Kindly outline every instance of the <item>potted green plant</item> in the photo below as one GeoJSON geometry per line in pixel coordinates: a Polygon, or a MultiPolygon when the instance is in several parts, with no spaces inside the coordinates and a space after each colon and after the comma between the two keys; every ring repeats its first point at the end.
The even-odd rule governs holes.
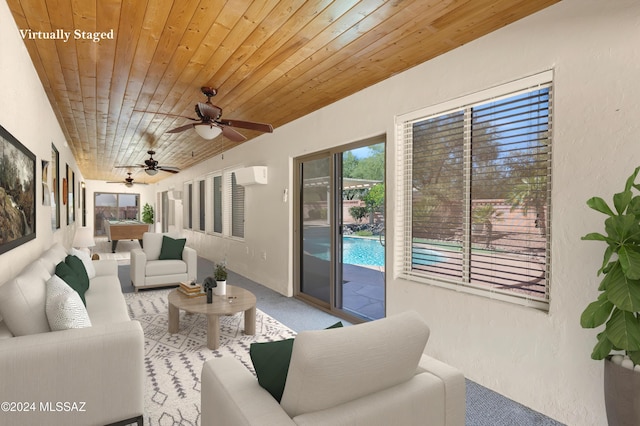
{"type": "Polygon", "coordinates": [[[589,207],[608,216],[604,221],[605,233],[590,233],[581,238],[585,240],[601,241],[606,243],[603,262],[597,274],[603,276],[598,289],[600,293],[596,301],[590,303],[581,315],[580,323],[583,328],[594,328],[604,325],[604,330],[597,335],[597,342],[591,355],[594,360],[605,360],[605,373],[604,377],[605,399],[609,424],[640,424],[640,367],[633,366],[640,364],[640,196],[640,185],[634,182],[640,170],[639,166],[627,180],[623,191],[613,195],[613,211],[601,197],[593,197],[586,202],[589,207]]]}
{"type": "Polygon", "coordinates": [[[220,263],[215,266],[214,273],[214,278],[217,285],[214,289],[216,295],[226,295],[226,285],[227,273],[225,264],[220,263]]]}
{"type": "Polygon", "coordinates": [[[142,221],[145,223],[150,225],[149,230],[152,231],[151,226],[154,222],[154,212],[153,208],[149,203],[145,203],[143,207],[142,214],[142,221]]]}

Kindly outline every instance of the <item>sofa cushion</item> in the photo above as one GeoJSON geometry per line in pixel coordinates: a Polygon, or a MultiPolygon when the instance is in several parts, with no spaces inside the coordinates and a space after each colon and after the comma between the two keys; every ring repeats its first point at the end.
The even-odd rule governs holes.
{"type": "Polygon", "coordinates": [[[46,314],[48,319],[49,325],[52,331],[63,330],[74,328],[79,328],[90,327],[91,323],[85,307],[78,293],[75,291],[58,276],[54,274],[47,282],[46,314]]]}
{"type": "Polygon", "coordinates": [[[168,236],[164,235],[162,241],[161,250],[158,260],[182,260],[182,253],[186,242],[186,238],[179,239],[175,239],[168,236]]]}
{"type": "Polygon", "coordinates": [[[59,243],[55,243],[38,258],[38,262],[42,263],[46,268],[50,275],[55,275],[55,268],[58,263],[64,260],[67,255],[67,253],[63,246],[59,243]]]}
{"type": "Polygon", "coordinates": [[[46,291],[46,281],[50,278],[50,274],[42,263],[36,261],[26,266],[19,275],[0,286],[0,314],[13,335],[18,336],[41,333],[50,331],[45,311],[46,291]]]}
{"type": "Polygon", "coordinates": [[[91,280],[91,285],[90,290],[86,292],[85,296],[87,303],[87,311],[90,319],[93,326],[97,326],[119,322],[130,321],[127,305],[118,278],[111,276],[98,276],[91,280]]]}
{"type": "Polygon", "coordinates": [[[88,280],[84,281],[83,277],[78,276],[74,270],[65,262],[60,262],[56,267],[55,274],[61,278],[73,289],[78,293],[81,299],[86,306],[85,294],[88,289],[89,285],[88,280]]]}
{"type": "MultiPolygon", "coordinates": [[[[280,403],[282,396],[284,390],[292,352],[294,338],[278,341],[254,343],[250,344],[250,355],[259,384],[265,389],[280,403]]],[[[337,328],[343,326],[342,322],[338,322],[328,328],[337,328]]]]}
{"type": "Polygon", "coordinates": [[[306,413],[326,409],[405,382],[415,375],[418,363],[423,352],[429,336],[429,328],[416,312],[407,312],[383,319],[343,328],[319,331],[304,331],[298,334],[294,342],[291,360],[281,405],[291,418],[306,413]]]}
{"type": "Polygon", "coordinates": [[[163,238],[165,235],[174,238],[178,238],[178,235],[174,233],[167,233],[163,234],[159,233],[145,232],[143,235],[143,250],[146,256],[147,261],[152,260],[158,260],[160,256],[162,245],[163,238]]]}
{"type": "Polygon", "coordinates": [[[184,261],[180,260],[158,260],[154,261],[149,261],[145,266],[145,277],[161,276],[178,274],[182,274],[187,272],[187,265],[184,261]]]}
{"type": "Polygon", "coordinates": [[[96,270],[92,260],[88,253],[79,250],[71,247],[70,254],[75,256],[81,260],[84,267],[87,275],[89,279],[95,278],[96,274],[96,270]]]}

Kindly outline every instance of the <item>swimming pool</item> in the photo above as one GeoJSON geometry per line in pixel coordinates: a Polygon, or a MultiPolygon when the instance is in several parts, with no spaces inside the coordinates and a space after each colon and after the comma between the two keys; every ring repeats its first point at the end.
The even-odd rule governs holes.
{"type": "Polygon", "coordinates": [[[343,236],[343,263],[348,264],[371,266],[377,266],[384,267],[385,263],[385,249],[381,244],[379,239],[362,238],[343,236]]]}
{"type": "MultiPolygon", "coordinates": [[[[385,249],[380,243],[379,239],[343,236],[343,263],[348,264],[385,267],[385,249]]],[[[329,245],[328,241],[318,240],[311,241],[307,240],[304,246],[316,257],[325,260],[329,260],[329,245]]]]}
{"type": "MultiPolygon", "coordinates": [[[[385,267],[385,247],[382,246],[378,238],[368,238],[348,236],[343,236],[343,263],[356,265],[385,267]]],[[[325,260],[329,260],[329,243],[323,239],[314,239],[312,240],[305,240],[305,248],[309,253],[318,258],[325,260]]],[[[436,251],[428,249],[414,249],[414,262],[423,265],[432,265],[443,261],[442,256],[436,251]]]]}

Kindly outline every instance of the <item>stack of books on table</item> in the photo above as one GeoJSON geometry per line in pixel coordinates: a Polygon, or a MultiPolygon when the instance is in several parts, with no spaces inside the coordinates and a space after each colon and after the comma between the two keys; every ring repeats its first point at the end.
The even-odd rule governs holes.
{"type": "Polygon", "coordinates": [[[179,287],[178,290],[184,294],[189,297],[193,297],[202,296],[206,294],[202,292],[202,289],[200,284],[195,284],[191,283],[181,282],[179,287]]]}

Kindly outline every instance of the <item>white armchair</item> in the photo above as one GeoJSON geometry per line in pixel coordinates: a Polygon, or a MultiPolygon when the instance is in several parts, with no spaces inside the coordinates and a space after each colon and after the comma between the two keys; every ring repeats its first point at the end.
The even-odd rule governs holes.
{"type": "Polygon", "coordinates": [[[163,236],[168,236],[172,238],[178,238],[173,234],[166,234],[145,232],[143,235],[143,248],[135,249],[131,250],[131,259],[130,274],[131,282],[137,292],[139,288],[144,288],[165,286],[193,280],[197,279],[197,252],[193,249],[185,246],[183,250],[181,259],[159,259],[162,248],[163,236]]]}
{"type": "Polygon", "coordinates": [[[429,328],[416,312],[408,312],[368,323],[319,331],[303,331],[295,338],[282,399],[279,403],[242,364],[232,357],[212,358],[203,364],[201,401],[203,426],[242,425],[278,426],[291,425],[358,425],[379,426],[395,424],[408,425],[465,426],[465,376],[455,368],[422,353],[429,335],[429,328]]]}

